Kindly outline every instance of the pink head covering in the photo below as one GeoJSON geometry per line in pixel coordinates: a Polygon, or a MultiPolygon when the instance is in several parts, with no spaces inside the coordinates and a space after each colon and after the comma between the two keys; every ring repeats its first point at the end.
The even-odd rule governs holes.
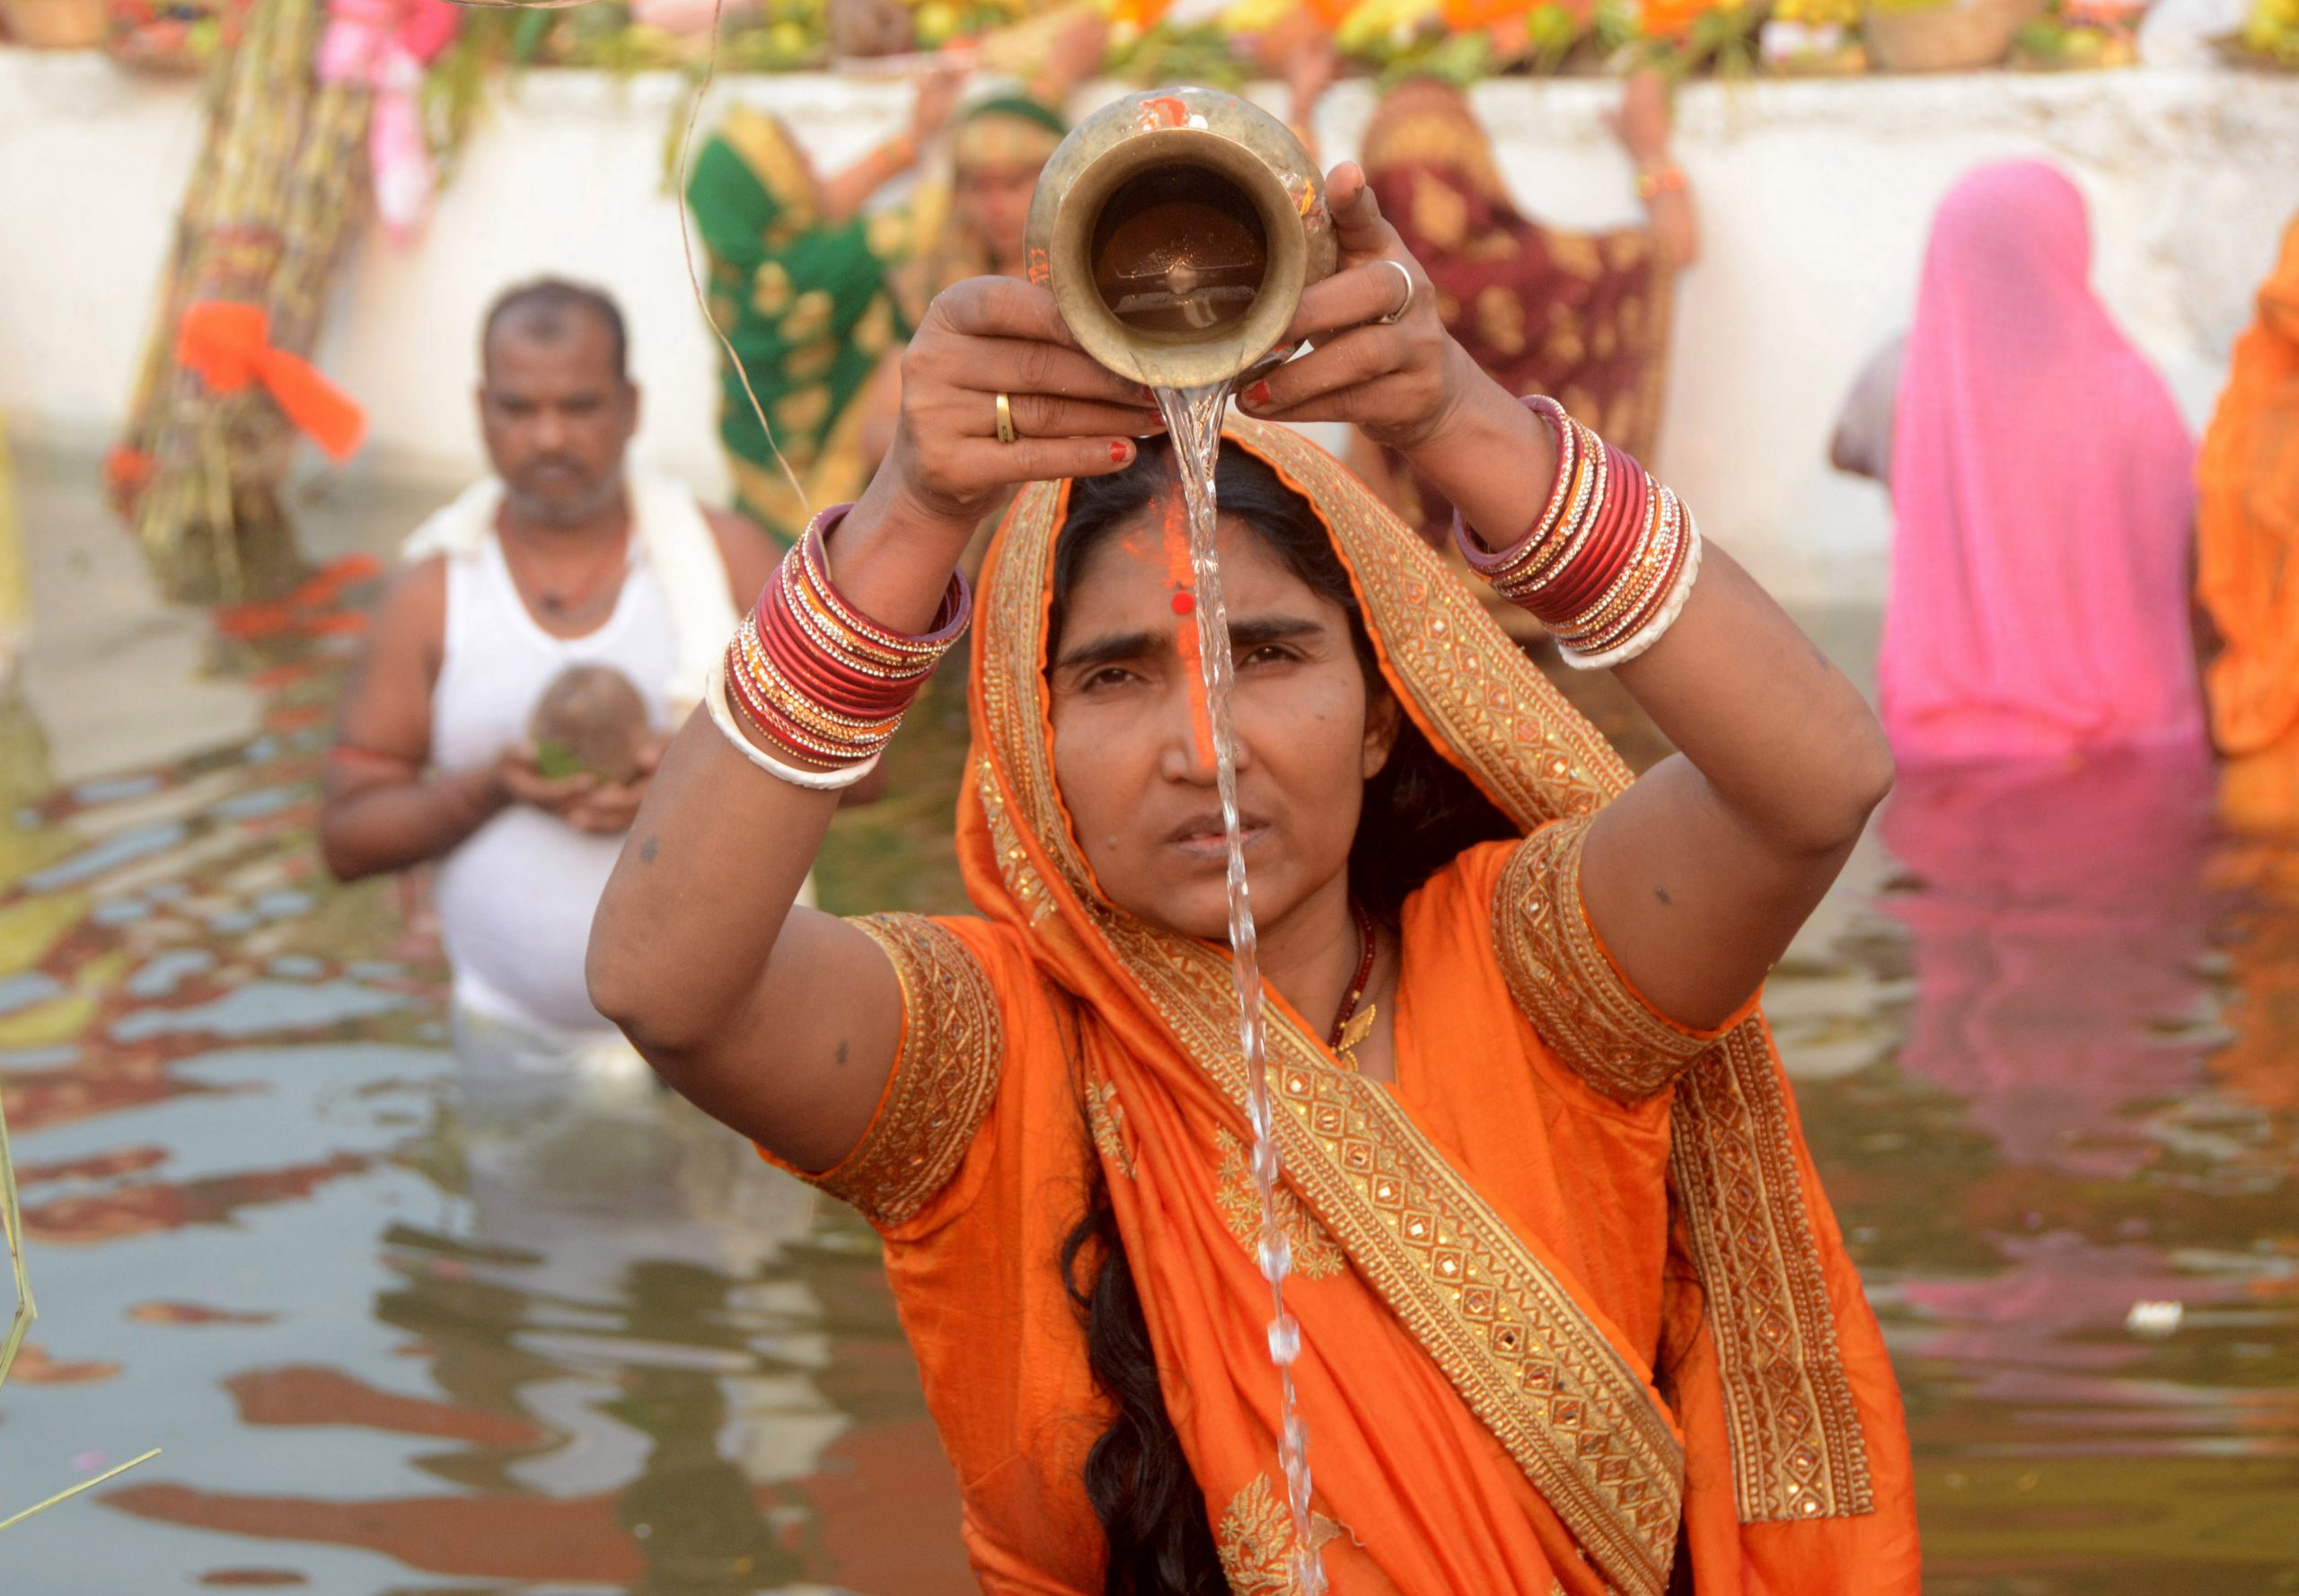
{"type": "Polygon", "coordinates": [[[1879,674],[1884,723],[1900,756],[1916,760],[2066,754],[2102,746],[2204,738],[2187,602],[2194,446],[2162,380],[2112,322],[2089,287],[2090,236],[2083,198],[2067,177],[2043,163],[2021,161],[1981,168],[1956,185],[1936,212],[1898,401],[1892,475],[1897,528],[1879,674]]]}

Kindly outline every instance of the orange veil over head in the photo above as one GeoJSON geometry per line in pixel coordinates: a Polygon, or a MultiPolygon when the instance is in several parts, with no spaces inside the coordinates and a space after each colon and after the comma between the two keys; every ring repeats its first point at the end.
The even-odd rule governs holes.
{"type": "Polygon", "coordinates": [[[2204,439],[2198,463],[2198,592],[2225,645],[2207,677],[2215,738],[2227,759],[2225,807],[2230,818],[2242,824],[2278,831],[2299,827],[2299,217],[2285,233],[2278,264],[2259,293],[2257,318],[2235,346],[2232,373],[2204,439]]]}
{"type": "MultiPolygon", "coordinates": [[[[1310,1442],[1324,1556],[1336,1592],[1664,1594],[1683,1529],[1704,1592],[1914,1592],[1916,1550],[1904,1429],[1882,1344],[1812,1169],[1767,1029],[1753,1016],[1716,1039],[1676,1084],[1669,1160],[1672,1309],[1658,1362],[1632,1345],[1544,1245],[1538,1214],[1502,1213],[1387,1089],[1337,1065],[1315,1030],[1272,993],[1267,1056],[1297,1266],[1287,1298],[1304,1331],[1297,1377],[1310,1442]]],[[[1067,487],[1026,489],[1002,526],[982,581],[971,702],[973,745],[960,819],[961,863],[974,903],[1021,940],[1069,1017],[1061,1038],[1009,1035],[1007,1047],[1061,1046],[1078,1071],[1176,1427],[1204,1492],[1233,1591],[1282,1593],[1291,1530],[1275,1464],[1277,1385],[1266,1345],[1269,1292],[1205,1173],[1251,1142],[1226,950],[1150,926],[1110,904],[1098,891],[1055,786],[1044,662],[1051,569],[1067,487]]],[[[1387,680],[1420,730],[1526,831],[1597,811],[1630,774],[1428,549],[1332,458],[1287,429],[1238,419],[1228,433],[1317,507],[1352,577],[1387,680]]],[[[1440,960],[1401,1001],[1484,1005],[1499,1026],[1527,1026],[1487,958],[1468,957],[1452,991],[1440,960]]]]}

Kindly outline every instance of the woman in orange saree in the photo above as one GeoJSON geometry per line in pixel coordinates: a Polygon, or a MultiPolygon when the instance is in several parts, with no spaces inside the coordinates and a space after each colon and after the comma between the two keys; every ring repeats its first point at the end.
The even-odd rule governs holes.
{"type": "MultiPolygon", "coordinates": [[[[1342,1596],[1915,1592],[1917,1559],[1905,1430],[1882,1344],[1820,1190],[1752,989],[1837,868],[1883,784],[1880,736],[1851,692],[1721,554],[1669,635],[1624,672],[1695,755],[1635,782],[1424,545],[1334,461],[1283,427],[1238,420],[1222,451],[1224,581],[1238,651],[1241,788],[1269,996],[1265,1012],[1319,1556],[1342,1596]],[[1775,696],[1749,728],[1709,693],[1748,691],[1748,671],[1775,696]]],[[[1140,395],[1069,348],[1042,288],[984,282],[947,294],[913,345],[890,468],[824,543],[842,600],[896,628],[926,622],[982,498],[1023,480],[981,584],[961,851],[979,919],[782,913],[835,798],[761,776],[710,725],[691,726],[665,763],[598,920],[592,990],[674,1086],[865,1212],[874,1223],[965,1505],[965,1537],[987,1592],[1286,1592],[1293,1530],[1274,1464],[1279,1424],[1227,950],[1218,943],[1223,861],[1207,758],[1193,730],[1160,449],[1138,447],[1140,395]],[[988,401],[1006,389],[1021,442],[994,442],[988,401]]],[[[1509,395],[1481,390],[1425,303],[1392,324],[1402,248],[1347,167],[1330,190],[1348,269],[1307,298],[1298,328],[1318,349],[1272,380],[1266,410],[1370,426],[1454,489],[1480,525],[1516,514],[1473,480],[1548,472],[1509,395]]]]}
{"type": "Polygon", "coordinates": [[[2206,678],[2215,740],[2225,758],[2222,807],[2230,822],[2246,830],[2285,832],[2299,829],[2299,567],[2293,556],[2299,549],[2299,218],[2286,232],[2277,268],[2259,293],[2257,318],[2237,344],[2231,377],[2204,438],[2198,465],[2198,594],[2224,644],[2206,678]]]}

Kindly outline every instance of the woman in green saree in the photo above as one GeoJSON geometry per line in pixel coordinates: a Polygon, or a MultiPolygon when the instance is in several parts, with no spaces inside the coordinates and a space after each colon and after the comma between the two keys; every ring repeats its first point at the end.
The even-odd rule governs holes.
{"type": "Polygon", "coordinates": [[[800,497],[774,459],[777,444],[808,499],[835,498],[860,489],[860,475],[843,466],[855,453],[834,437],[854,399],[868,385],[883,355],[907,339],[911,324],[892,290],[890,270],[913,251],[912,218],[901,208],[863,212],[869,197],[915,165],[920,147],[939,130],[950,110],[953,81],[932,78],[920,87],[908,129],[827,181],[818,178],[804,150],[772,114],[749,106],[734,109],[698,156],[688,186],[688,203],[709,260],[709,313],[732,350],[722,361],[719,429],[740,508],[787,543],[807,519],[800,497]],[[744,375],[774,434],[771,441],[744,389],[744,375]]]}
{"type": "Polygon", "coordinates": [[[909,130],[827,181],[817,179],[803,150],[772,115],[747,106],[733,111],[697,159],[688,199],[709,259],[710,310],[741,364],[722,358],[720,428],[739,508],[788,544],[808,519],[805,507],[856,498],[882,454],[899,404],[898,353],[936,292],[973,275],[1021,275],[1022,231],[1037,174],[1067,130],[1061,117],[1040,100],[1017,92],[982,100],[957,118],[947,178],[927,178],[905,202],[866,211],[870,196],[917,164],[919,148],[938,132],[949,111],[952,79],[930,79],[920,87],[909,130]],[[773,432],[771,443],[744,389],[744,374],[773,432]],[[774,459],[778,444],[805,500],[774,459]]]}

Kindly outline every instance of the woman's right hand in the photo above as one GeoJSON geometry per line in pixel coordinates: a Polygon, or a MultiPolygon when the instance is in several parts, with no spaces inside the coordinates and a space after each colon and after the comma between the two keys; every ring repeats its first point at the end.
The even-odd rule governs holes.
{"type": "Polygon", "coordinates": [[[962,69],[946,68],[929,72],[919,80],[914,91],[908,134],[912,145],[913,157],[945,129],[964,94],[966,75],[962,69]]]}
{"type": "Polygon", "coordinates": [[[1049,290],[1017,279],[985,277],[960,281],[936,296],[902,358],[901,419],[874,489],[895,496],[888,512],[971,531],[1015,486],[1030,481],[1109,474],[1132,463],[1135,438],[1162,430],[1163,423],[1148,389],[1108,372],[1079,349],[1064,325],[1049,290]],[[1002,392],[1008,398],[1017,440],[1004,444],[998,439],[997,401],[1002,392]]]}

